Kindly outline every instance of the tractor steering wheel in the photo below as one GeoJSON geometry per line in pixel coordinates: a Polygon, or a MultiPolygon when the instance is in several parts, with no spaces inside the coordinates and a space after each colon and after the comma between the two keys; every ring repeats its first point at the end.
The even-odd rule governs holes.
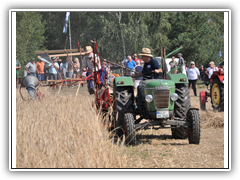
{"type": "Polygon", "coordinates": [[[162,73],[161,72],[159,73],[155,73],[155,71],[150,71],[152,72],[147,72],[143,73],[143,80],[150,79],[155,79],[156,75],[160,76],[160,78],[162,73]]]}

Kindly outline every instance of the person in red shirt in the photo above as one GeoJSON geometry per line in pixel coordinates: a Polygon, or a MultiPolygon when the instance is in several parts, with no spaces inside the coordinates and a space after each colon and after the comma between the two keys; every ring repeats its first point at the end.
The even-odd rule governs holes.
{"type": "Polygon", "coordinates": [[[203,66],[204,65],[202,65],[199,71],[200,71],[200,80],[203,81],[204,81],[205,70],[203,66]]]}
{"type": "Polygon", "coordinates": [[[136,56],[138,55],[136,54],[134,54],[134,58],[133,59],[137,65],[137,61],[140,61],[142,63],[144,62],[136,56]]]}
{"type": "Polygon", "coordinates": [[[45,63],[46,62],[44,62],[41,60],[37,62],[36,65],[36,69],[38,73],[38,80],[40,81],[44,81],[45,79],[44,71],[45,63]]]}

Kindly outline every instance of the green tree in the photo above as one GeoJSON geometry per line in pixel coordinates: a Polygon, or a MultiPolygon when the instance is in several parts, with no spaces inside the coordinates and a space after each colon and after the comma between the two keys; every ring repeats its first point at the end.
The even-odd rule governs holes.
{"type": "Polygon", "coordinates": [[[197,66],[204,64],[206,67],[210,61],[217,61],[217,56],[219,51],[223,49],[223,39],[222,37],[223,33],[223,29],[221,19],[223,20],[223,13],[219,13],[213,12],[214,13],[202,12],[177,12],[176,16],[172,16],[170,19],[170,23],[172,24],[172,29],[168,36],[172,43],[171,50],[182,45],[185,47],[182,50],[183,55],[188,64],[191,61],[195,61],[197,66]],[[219,21],[212,23],[212,18],[217,18],[219,21]]]}
{"type": "MultiPolygon", "coordinates": [[[[198,67],[202,63],[208,64],[209,61],[215,61],[216,63],[222,59],[216,59],[220,50],[223,55],[223,18],[224,16],[222,12],[71,12],[70,17],[72,48],[77,48],[77,42],[80,41],[81,47],[84,48],[87,46],[91,45],[90,39],[97,39],[100,55],[101,57],[113,61],[117,59],[121,60],[129,54],[140,53],[143,47],[147,47],[151,49],[154,56],[159,56],[160,52],[159,47],[163,46],[167,48],[167,53],[183,45],[184,47],[181,51],[186,61],[195,61],[198,67]]],[[[69,49],[69,29],[67,34],[62,33],[66,12],[42,12],[41,14],[46,22],[45,31],[45,45],[47,50],[58,49],[69,49]]]]}
{"type": "Polygon", "coordinates": [[[159,47],[166,47],[168,50],[170,47],[171,43],[168,37],[168,35],[172,28],[172,24],[169,21],[169,19],[172,14],[173,13],[167,12],[147,12],[145,18],[145,22],[148,26],[148,29],[150,41],[150,48],[154,50],[153,51],[152,53],[156,56],[162,55],[160,50],[159,47]]]}
{"type": "Polygon", "coordinates": [[[45,30],[44,25],[45,24],[40,13],[36,12],[17,12],[16,19],[16,50],[17,58],[21,64],[22,68],[20,70],[20,77],[23,77],[24,68],[27,63],[29,62],[31,57],[37,58],[34,52],[34,51],[42,49],[44,44],[45,38],[43,35],[45,30]]]}

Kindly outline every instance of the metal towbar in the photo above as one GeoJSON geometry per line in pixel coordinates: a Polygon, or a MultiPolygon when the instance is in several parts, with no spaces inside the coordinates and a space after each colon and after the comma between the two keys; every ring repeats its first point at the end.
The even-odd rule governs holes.
{"type": "MultiPolygon", "coordinates": [[[[138,124],[135,125],[135,129],[136,131],[142,129],[148,129],[151,125],[151,127],[154,126],[160,126],[162,127],[155,128],[152,129],[170,128],[172,127],[163,127],[160,125],[159,121],[149,121],[151,122],[146,122],[138,124]]],[[[166,120],[164,124],[167,125],[175,125],[177,127],[182,127],[180,126],[187,127],[191,125],[192,124],[188,121],[174,120],[166,120]]]]}

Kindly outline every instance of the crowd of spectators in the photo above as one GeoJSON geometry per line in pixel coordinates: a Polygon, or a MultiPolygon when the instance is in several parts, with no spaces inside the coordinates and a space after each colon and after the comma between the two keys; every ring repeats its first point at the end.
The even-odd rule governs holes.
{"type": "MultiPolygon", "coordinates": [[[[39,81],[55,80],[59,80],[61,76],[62,79],[71,78],[75,78],[79,77],[79,76],[83,78],[91,76],[94,69],[93,63],[95,58],[95,63],[99,72],[100,76],[101,86],[104,85],[104,76],[108,83],[112,83],[112,79],[115,77],[110,68],[110,65],[105,58],[101,66],[98,56],[93,54],[92,46],[86,46],[86,51],[82,61],[82,67],[80,67],[79,59],[75,56],[73,64],[69,56],[66,59],[66,63],[63,63],[61,59],[57,57],[51,57],[52,62],[50,63],[42,61],[41,58],[36,64],[34,58],[31,58],[24,68],[27,74],[25,75],[32,75],[37,77],[39,81]]],[[[191,86],[193,90],[195,96],[197,96],[196,84],[197,80],[204,81],[206,76],[207,76],[209,80],[214,71],[218,71],[218,66],[217,68],[212,60],[209,64],[209,67],[205,69],[202,64],[200,70],[195,66],[195,62],[191,62],[189,67],[186,66],[183,58],[181,53],[178,53],[179,62],[175,61],[175,56],[172,56],[172,59],[169,63],[171,69],[171,73],[175,74],[182,72],[180,66],[184,65],[189,83],[189,87],[191,86]]],[[[134,74],[142,73],[144,68],[143,67],[143,63],[147,63],[141,59],[139,59],[137,54],[134,54],[133,57],[129,54],[121,63],[124,70],[124,76],[131,76],[134,74]]],[[[20,61],[16,60],[16,85],[18,88],[19,80],[19,70],[21,67],[20,61]]],[[[92,80],[87,80],[87,84],[90,94],[93,94],[94,88],[92,80]]],[[[134,79],[134,85],[136,89],[139,85],[139,84],[143,77],[138,77],[134,79]]],[[[145,57],[144,55],[141,57],[145,57]]]]}

